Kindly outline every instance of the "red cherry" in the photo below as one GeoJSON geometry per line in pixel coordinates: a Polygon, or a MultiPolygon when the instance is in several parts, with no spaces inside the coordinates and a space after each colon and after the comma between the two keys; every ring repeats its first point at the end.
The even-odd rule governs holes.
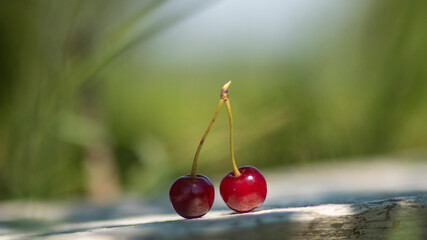
{"type": "Polygon", "coordinates": [[[264,177],[260,171],[256,168],[251,166],[246,166],[238,169],[242,175],[236,177],[233,171],[229,172],[222,180],[220,186],[220,193],[224,201],[228,207],[237,212],[241,213],[248,212],[262,205],[266,197],[267,192],[267,188],[266,181],[264,177]]]}
{"type": "Polygon", "coordinates": [[[188,219],[193,218],[197,218],[202,216],[206,214],[211,208],[213,204],[214,198],[214,189],[213,185],[210,180],[206,176],[202,175],[198,175],[194,176],[190,175],[184,175],[174,181],[169,191],[170,201],[173,207],[178,214],[183,217],[188,219]]]}

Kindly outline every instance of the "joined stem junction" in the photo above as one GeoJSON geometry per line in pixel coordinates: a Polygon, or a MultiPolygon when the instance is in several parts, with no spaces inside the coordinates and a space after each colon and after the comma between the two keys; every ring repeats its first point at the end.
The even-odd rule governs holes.
{"type": "Polygon", "coordinates": [[[238,169],[236,164],[234,155],[233,134],[233,123],[230,104],[228,92],[229,85],[231,84],[231,80],[222,87],[220,96],[220,100],[216,110],[212,119],[202,138],[196,151],[192,167],[191,174],[194,178],[196,176],[196,172],[198,159],[201,149],[205,141],[210,130],[213,125],[220,110],[223,104],[225,103],[227,109],[228,117],[229,115],[230,131],[230,152],[232,164],[233,169],[235,177],[237,177],[241,175],[241,174],[238,169]]]}

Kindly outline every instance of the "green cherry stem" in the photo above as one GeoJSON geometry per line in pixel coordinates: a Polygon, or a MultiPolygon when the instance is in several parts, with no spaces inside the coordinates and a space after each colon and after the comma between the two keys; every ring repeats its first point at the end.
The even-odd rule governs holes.
{"type": "Polygon", "coordinates": [[[241,174],[237,167],[235,160],[234,152],[233,133],[233,121],[232,116],[230,103],[228,91],[228,88],[231,83],[231,81],[224,85],[226,87],[225,91],[223,86],[223,90],[221,92],[221,100],[222,98],[225,102],[229,119],[230,131],[230,152],[232,164],[233,169],[235,177],[237,177],[241,175],[241,174]]]}
{"type": "Polygon", "coordinates": [[[237,167],[235,160],[234,152],[233,135],[233,123],[231,111],[230,103],[229,99],[225,99],[225,103],[227,110],[229,118],[230,128],[230,152],[232,164],[233,169],[235,177],[239,177],[241,174],[237,167]]]}
{"type": "Polygon", "coordinates": [[[196,176],[196,172],[198,159],[201,149],[210,130],[215,121],[216,118],[225,100],[221,99],[216,110],[214,115],[211,121],[202,138],[196,151],[192,167],[191,174],[194,178],[196,176]]]}
{"type": "Polygon", "coordinates": [[[195,177],[196,175],[197,164],[200,152],[203,145],[210,130],[213,125],[220,110],[225,101],[228,97],[228,93],[227,95],[229,84],[230,86],[231,81],[230,81],[222,87],[221,91],[220,100],[216,110],[212,119],[202,138],[196,151],[195,156],[193,162],[191,173],[191,176],[195,177]],[[224,98],[225,96],[226,94],[226,98],[224,98]]]}

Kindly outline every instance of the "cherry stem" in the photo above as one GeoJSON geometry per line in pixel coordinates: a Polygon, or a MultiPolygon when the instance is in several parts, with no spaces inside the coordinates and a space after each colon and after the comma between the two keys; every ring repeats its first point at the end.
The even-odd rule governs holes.
{"type": "Polygon", "coordinates": [[[237,177],[241,175],[240,171],[238,169],[235,161],[234,152],[233,133],[233,121],[232,116],[230,103],[228,91],[228,88],[231,83],[231,81],[230,81],[224,85],[221,91],[221,100],[222,98],[225,102],[226,107],[229,118],[230,132],[230,152],[232,164],[233,169],[235,177],[237,177]]]}
{"type": "Polygon", "coordinates": [[[229,101],[228,89],[230,84],[231,84],[231,80],[222,87],[220,96],[220,100],[216,110],[212,119],[202,138],[196,151],[195,156],[193,162],[191,173],[191,176],[195,177],[196,175],[197,164],[200,152],[203,145],[211,128],[212,127],[221,108],[225,102],[226,106],[229,118],[230,126],[230,151],[233,169],[235,177],[237,177],[241,175],[239,171],[235,162],[234,152],[233,139],[233,123],[230,104],[229,101]]]}
{"type": "MultiPolygon", "coordinates": [[[[197,164],[199,156],[201,149],[210,130],[215,121],[216,118],[224,102],[224,99],[221,98],[218,105],[213,117],[201,140],[197,149],[195,155],[193,162],[191,173],[191,174],[194,178],[196,175],[197,164]]],[[[222,89],[221,94],[223,91],[222,89]]]]}
{"type": "Polygon", "coordinates": [[[230,102],[228,98],[226,98],[225,101],[225,103],[227,110],[229,118],[230,128],[230,152],[232,164],[233,169],[235,178],[236,177],[239,177],[241,174],[237,167],[235,160],[234,152],[233,135],[233,123],[231,109],[230,102]]]}

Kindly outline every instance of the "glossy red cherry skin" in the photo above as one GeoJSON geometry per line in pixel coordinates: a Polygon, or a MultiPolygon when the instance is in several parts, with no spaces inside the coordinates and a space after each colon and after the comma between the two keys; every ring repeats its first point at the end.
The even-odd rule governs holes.
{"type": "Polygon", "coordinates": [[[233,170],[226,175],[225,175],[221,182],[220,187],[220,193],[224,201],[228,207],[237,212],[241,213],[248,212],[262,205],[266,197],[267,193],[267,185],[264,177],[260,171],[256,168],[251,166],[240,167],[239,170],[241,174],[239,177],[235,177],[233,170]]]}
{"type": "Polygon", "coordinates": [[[181,216],[188,219],[193,218],[197,218],[202,216],[206,214],[211,208],[213,204],[214,200],[214,189],[213,185],[210,180],[206,176],[202,175],[190,176],[192,175],[184,175],[174,181],[169,191],[170,201],[175,211],[181,216]]]}

